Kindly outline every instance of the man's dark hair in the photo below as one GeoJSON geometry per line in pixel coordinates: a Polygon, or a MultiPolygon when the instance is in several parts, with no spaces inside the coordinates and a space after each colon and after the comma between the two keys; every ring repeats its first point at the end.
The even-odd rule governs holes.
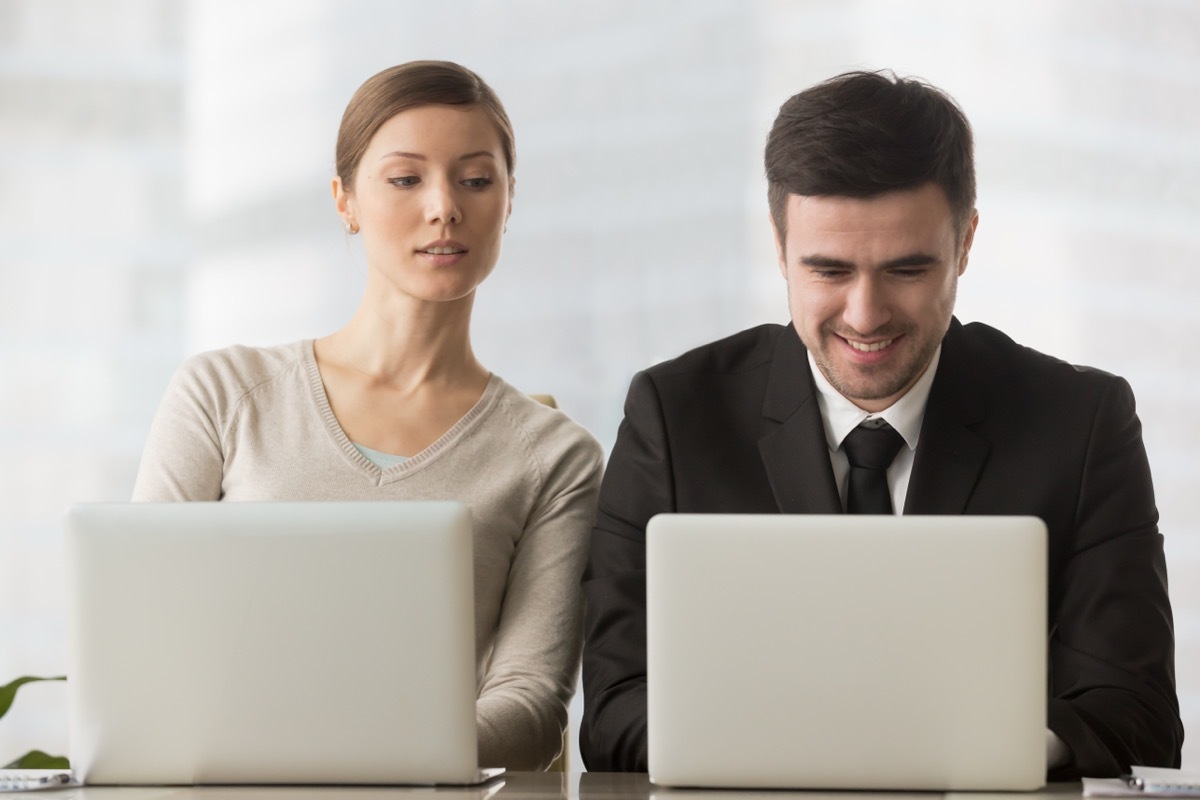
{"type": "Polygon", "coordinates": [[[931,181],[943,189],[961,233],[973,215],[976,190],[971,127],[959,106],[943,91],[914,79],[898,78],[892,73],[855,71],[841,74],[792,96],[782,105],[766,141],[765,162],[770,212],[781,240],[786,231],[786,210],[788,195],[869,198],[892,190],[913,189],[931,181]]]}

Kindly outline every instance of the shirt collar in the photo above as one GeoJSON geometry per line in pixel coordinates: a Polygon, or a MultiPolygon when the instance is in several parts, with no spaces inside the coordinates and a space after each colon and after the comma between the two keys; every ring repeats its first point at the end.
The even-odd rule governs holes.
{"type": "Polygon", "coordinates": [[[865,421],[881,419],[901,434],[909,450],[916,450],[924,413],[935,374],[940,360],[941,346],[939,345],[925,371],[916,383],[892,405],[880,412],[873,413],[862,410],[841,394],[830,384],[816,364],[811,352],[807,353],[810,369],[816,386],[818,403],[828,445],[831,451],[837,451],[848,433],[865,421]]]}

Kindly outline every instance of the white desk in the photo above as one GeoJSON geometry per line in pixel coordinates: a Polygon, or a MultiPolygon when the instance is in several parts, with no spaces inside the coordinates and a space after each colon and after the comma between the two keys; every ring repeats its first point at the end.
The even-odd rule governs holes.
{"type": "Polygon", "coordinates": [[[1081,797],[1081,783],[1053,783],[1041,791],[1026,793],[940,793],[832,792],[704,790],[661,789],[650,784],[646,775],[639,773],[583,773],[576,782],[558,773],[528,773],[514,772],[483,786],[470,788],[346,787],[249,787],[245,786],[173,787],[86,787],[21,794],[28,800],[416,800],[420,798],[443,800],[647,800],[775,800],[782,797],[803,800],[931,800],[938,798],[961,800],[1066,800],[1081,797]]]}

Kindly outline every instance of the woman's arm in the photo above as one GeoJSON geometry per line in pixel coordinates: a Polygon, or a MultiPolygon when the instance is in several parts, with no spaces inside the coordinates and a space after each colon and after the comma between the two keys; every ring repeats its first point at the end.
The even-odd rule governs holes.
{"type": "Polygon", "coordinates": [[[224,459],[220,437],[219,405],[211,376],[200,357],[187,360],[173,375],[151,426],[143,452],[132,496],[134,502],[155,502],[217,500],[221,499],[224,459]]]}
{"type": "Polygon", "coordinates": [[[573,441],[564,454],[548,463],[542,490],[515,549],[493,647],[477,703],[480,766],[503,766],[511,770],[542,770],[549,766],[560,751],[567,722],[567,709],[575,688],[582,641],[582,596],[580,587],[602,470],[603,454],[597,442],[571,424],[573,441]]]}

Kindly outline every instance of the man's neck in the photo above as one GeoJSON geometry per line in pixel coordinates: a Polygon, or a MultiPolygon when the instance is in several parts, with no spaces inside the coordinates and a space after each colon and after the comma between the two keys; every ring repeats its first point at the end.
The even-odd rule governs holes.
{"type": "Polygon", "coordinates": [[[909,390],[888,407],[878,412],[869,412],[862,409],[835,389],[820,370],[810,352],[808,361],[817,393],[818,402],[827,441],[831,450],[837,450],[848,433],[867,419],[881,418],[902,434],[909,448],[915,448],[928,399],[940,360],[941,350],[940,346],[935,352],[924,372],[909,390]]]}

